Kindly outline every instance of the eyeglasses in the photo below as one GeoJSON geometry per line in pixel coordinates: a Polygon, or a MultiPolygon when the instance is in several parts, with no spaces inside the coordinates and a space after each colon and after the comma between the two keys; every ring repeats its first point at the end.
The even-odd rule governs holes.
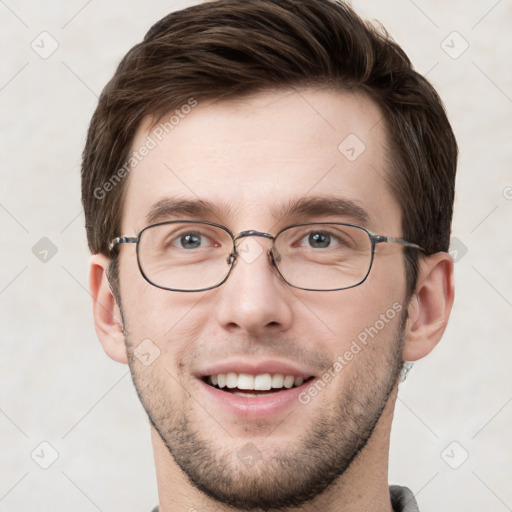
{"type": "Polygon", "coordinates": [[[380,243],[396,243],[409,248],[423,250],[419,245],[395,237],[375,235],[364,227],[345,223],[306,223],[289,226],[280,230],[276,235],[250,230],[234,235],[227,227],[204,221],[181,220],[163,222],[144,227],[136,237],[116,237],[109,245],[110,251],[122,244],[135,243],[139,269],[146,281],[159,288],[172,291],[195,292],[216,288],[226,281],[235,265],[240,255],[240,241],[247,237],[262,237],[272,241],[271,249],[267,253],[270,263],[290,286],[309,291],[336,291],[358,286],[366,280],[372,267],[376,245],[380,243]]]}

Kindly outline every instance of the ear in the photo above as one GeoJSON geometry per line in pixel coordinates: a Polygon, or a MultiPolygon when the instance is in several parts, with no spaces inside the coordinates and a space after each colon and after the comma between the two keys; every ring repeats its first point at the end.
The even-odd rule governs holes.
{"type": "Polygon", "coordinates": [[[120,310],[116,302],[109,283],[106,270],[108,269],[109,259],[105,255],[97,254],[90,257],[89,268],[90,288],[93,301],[93,311],[96,333],[106,353],[114,360],[121,363],[128,363],[125,343],[125,339],[120,310]]]}
{"type": "Polygon", "coordinates": [[[453,260],[447,252],[440,252],[427,257],[420,263],[417,286],[408,306],[408,316],[403,353],[403,361],[415,361],[422,358],[431,352],[440,340],[445,330],[453,303],[454,297],[453,260]]]}

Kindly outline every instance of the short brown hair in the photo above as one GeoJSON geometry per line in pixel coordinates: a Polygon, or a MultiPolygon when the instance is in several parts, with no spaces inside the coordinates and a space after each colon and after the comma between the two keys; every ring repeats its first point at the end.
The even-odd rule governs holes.
{"type": "MultiPolygon", "coordinates": [[[[126,180],[112,181],[126,167],[135,133],[144,117],[150,115],[157,120],[191,100],[228,99],[249,95],[262,90],[302,86],[324,85],[343,91],[357,91],[365,93],[379,105],[384,115],[388,134],[391,169],[387,178],[395,197],[401,208],[403,237],[422,246],[428,254],[448,250],[450,237],[457,155],[457,145],[441,101],[431,84],[414,70],[406,54],[384,31],[365,22],[346,4],[333,0],[217,0],[171,13],[153,26],[142,42],[134,46],[121,61],[113,77],[103,90],[89,128],[82,164],[82,200],[85,212],[88,242],[91,252],[109,255],[108,243],[119,233],[126,180]],[[107,195],[98,193],[110,179],[107,195]]],[[[414,289],[417,278],[418,253],[406,249],[406,268],[409,295],[414,289]]]]}

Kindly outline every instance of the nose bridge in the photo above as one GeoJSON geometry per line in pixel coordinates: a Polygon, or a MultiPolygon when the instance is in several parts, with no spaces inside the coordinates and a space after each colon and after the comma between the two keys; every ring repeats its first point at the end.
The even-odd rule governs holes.
{"type": "Polygon", "coordinates": [[[235,250],[235,257],[240,257],[247,263],[252,263],[262,252],[266,252],[269,257],[270,262],[273,266],[274,264],[272,253],[275,237],[269,233],[252,230],[247,230],[239,233],[233,237],[233,241],[235,250]],[[250,242],[250,237],[257,237],[264,238],[271,241],[271,248],[264,249],[256,241],[250,242]],[[244,239],[248,238],[249,240],[244,243],[244,239]]]}
{"type": "Polygon", "coordinates": [[[257,259],[262,253],[266,253],[269,257],[270,262],[273,266],[272,250],[275,237],[269,233],[252,230],[247,230],[239,233],[233,237],[234,249],[234,254],[231,255],[234,260],[240,258],[247,263],[251,263],[257,259]],[[259,243],[251,237],[260,237],[271,241],[271,247],[265,248],[259,243]]]}
{"type": "Polygon", "coordinates": [[[220,296],[217,313],[220,323],[226,328],[233,329],[235,326],[254,333],[270,328],[275,329],[283,329],[288,327],[291,320],[291,313],[288,302],[283,300],[283,290],[275,288],[278,277],[267,265],[274,266],[271,258],[265,262],[260,258],[271,254],[271,247],[264,248],[254,237],[265,238],[273,243],[275,237],[268,233],[252,230],[246,230],[233,237],[237,259],[244,263],[238,268],[224,286],[220,296]]]}

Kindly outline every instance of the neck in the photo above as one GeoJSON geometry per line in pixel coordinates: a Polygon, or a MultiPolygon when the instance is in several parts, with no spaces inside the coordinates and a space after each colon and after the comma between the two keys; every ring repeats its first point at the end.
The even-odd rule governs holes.
{"type": "MultiPolygon", "coordinates": [[[[280,512],[305,512],[322,510],[324,512],[369,512],[392,512],[388,483],[388,461],[390,429],[398,387],[396,385],[368,442],[345,472],[325,491],[309,503],[297,508],[280,509],[280,512]]],[[[159,498],[159,512],[201,512],[207,510],[211,512],[233,512],[233,508],[213,500],[195,487],[175,462],[157,431],[152,427],[151,433],[156,469],[159,498]]]]}

